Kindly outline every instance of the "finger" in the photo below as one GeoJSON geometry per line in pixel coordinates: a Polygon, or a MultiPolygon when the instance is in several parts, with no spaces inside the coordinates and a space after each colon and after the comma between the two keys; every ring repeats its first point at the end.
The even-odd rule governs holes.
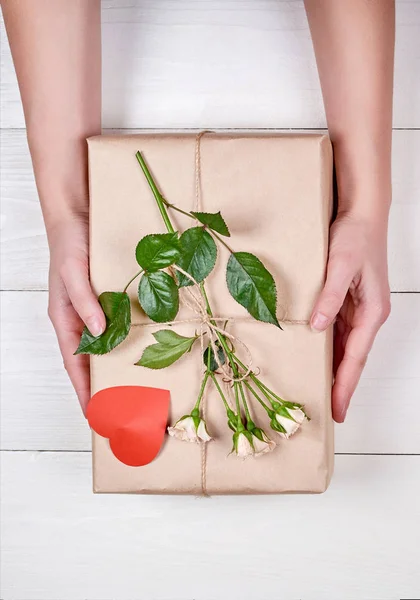
{"type": "Polygon", "coordinates": [[[70,300],[76,311],[94,337],[100,335],[105,329],[106,325],[105,316],[99,303],[91,288],[88,273],[88,268],[83,261],[73,260],[66,263],[61,272],[61,274],[70,300]]]}
{"type": "Polygon", "coordinates": [[[74,355],[74,352],[78,345],[80,340],[80,331],[68,331],[62,328],[56,328],[57,336],[61,353],[63,358],[64,366],[68,374],[72,384],[75,390],[84,415],[85,415],[87,405],[90,399],[90,382],[89,359],[88,355],[74,355]]]}
{"type": "Polygon", "coordinates": [[[336,422],[340,423],[344,422],[347,410],[352,396],[356,388],[365,365],[374,340],[379,329],[379,325],[372,323],[368,325],[361,325],[357,326],[350,331],[345,346],[343,357],[337,369],[335,380],[332,391],[332,405],[333,417],[336,422]]]}
{"type": "Polygon", "coordinates": [[[63,360],[64,366],[69,376],[78,397],[82,410],[84,414],[90,398],[90,381],[89,360],[87,355],[73,355],[78,346],[80,341],[80,336],[83,329],[83,322],[70,302],[63,284],[60,279],[59,283],[53,279],[50,279],[50,301],[48,313],[55,330],[63,360]]]}
{"type": "Polygon", "coordinates": [[[348,327],[339,314],[334,327],[334,341],[333,364],[333,372],[335,377],[339,366],[344,356],[345,344],[345,340],[348,335],[348,327]]]}
{"type": "Polygon", "coordinates": [[[314,331],[323,331],[332,323],[342,306],[352,281],[355,274],[350,261],[344,257],[336,257],[330,259],[328,264],[326,281],[323,289],[315,305],[311,319],[311,326],[314,331]]]}

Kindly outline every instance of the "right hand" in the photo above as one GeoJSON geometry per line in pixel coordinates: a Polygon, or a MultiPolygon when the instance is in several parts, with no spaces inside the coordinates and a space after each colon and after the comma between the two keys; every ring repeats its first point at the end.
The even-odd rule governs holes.
{"type": "Polygon", "coordinates": [[[82,330],[85,324],[93,335],[100,335],[106,327],[105,317],[101,307],[91,287],[89,279],[88,230],[88,217],[77,216],[66,220],[61,224],[55,226],[49,230],[50,259],[49,282],[49,300],[48,313],[54,327],[57,337],[64,364],[76,392],[84,414],[90,398],[90,386],[89,357],[85,355],[73,355],[79,344],[82,330]]]}
{"type": "Polygon", "coordinates": [[[324,331],[337,318],[334,340],[334,371],[335,379],[332,391],[332,411],[335,422],[344,422],[349,403],[358,383],[376,335],[390,314],[390,293],[387,269],[387,220],[385,212],[381,219],[379,214],[372,220],[344,212],[339,214],[330,229],[329,255],[326,282],[314,309],[311,321],[313,330],[324,331]]]}

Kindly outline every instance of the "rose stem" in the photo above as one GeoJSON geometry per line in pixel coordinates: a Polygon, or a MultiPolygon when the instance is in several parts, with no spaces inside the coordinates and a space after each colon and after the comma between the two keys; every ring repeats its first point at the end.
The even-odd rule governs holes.
{"type": "Polygon", "coordinates": [[[136,151],[136,157],[140,165],[147,180],[155,198],[165,224],[167,229],[169,233],[174,233],[175,231],[169,218],[165,205],[163,198],[154,180],[140,151],[136,151]]]}
{"type": "MultiPolygon", "coordinates": [[[[225,336],[218,331],[215,331],[216,334],[225,352],[233,371],[235,377],[238,377],[238,373],[237,369],[233,359],[233,355],[226,342],[225,336]]],[[[203,281],[200,284],[200,289],[206,304],[206,308],[209,316],[213,316],[203,281]]]]}
{"type": "Polygon", "coordinates": [[[204,393],[205,387],[207,383],[210,373],[209,371],[206,371],[204,376],[203,379],[198,397],[197,401],[195,405],[191,414],[193,415],[194,413],[198,414],[199,407],[204,393]]]}
{"type": "MultiPolygon", "coordinates": [[[[263,387],[259,379],[254,376],[250,376],[252,380],[258,388],[263,394],[268,401],[273,405],[276,401],[275,399],[270,396],[268,391],[263,387]]],[[[270,392],[271,394],[271,389],[270,392]]]]}
{"type": "Polygon", "coordinates": [[[272,408],[267,405],[259,396],[247,381],[244,382],[245,385],[263,407],[269,415],[270,416],[272,412],[272,408]]]}
{"type": "MultiPolygon", "coordinates": [[[[260,381],[258,377],[252,371],[249,375],[252,380],[255,384],[270,402],[274,400],[267,395],[270,394],[279,402],[282,403],[285,401],[283,399],[273,392],[270,388],[260,381]]],[[[246,369],[245,365],[244,365],[236,355],[233,355],[235,361],[244,369],[246,369]]]]}
{"type": "Polygon", "coordinates": [[[284,402],[284,400],[275,393],[265,384],[260,380],[258,380],[260,385],[263,388],[277,400],[280,402],[284,402]]]}
{"type": "Polygon", "coordinates": [[[244,427],[242,421],[240,403],[238,389],[238,383],[234,381],[235,398],[237,414],[237,431],[239,432],[244,430],[244,427]]]}
{"type": "Polygon", "coordinates": [[[166,207],[170,208],[194,220],[196,220],[196,216],[195,218],[192,214],[181,209],[175,205],[170,203],[164,198],[162,196],[162,200],[166,207]]]}
{"type": "Polygon", "coordinates": [[[234,254],[234,252],[226,242],[218,235],[213,230],[209,229],[209,231],[213,237],[215,237],[220,243],[226,247],[226,249],[231,253],[229,254],[234,254]]]}
{"type": "Polygon", "coordinates": [[[251,424],[253,425],[253,421],[251,417],[248,405],[246,400],[245,395],[243,388],[243,384],[242,382],[238,382],[239,389],[241,394],[242,400],[244,406],[247,419],[248,423],[248,425],[251,424]]]}
{"type": "Polygon", "coordinates": [[[143,271],[143,269],[142,269],[136,273],[129,281],[126,285],[123,291],[124,294],[127,290],[129,286],[143,271]]]}
{"type": "Polygon", "coordinates": [[[210,372],[210,376],[214,383],[221,397],[226,410],[229,417],[229,412],[234,414],[226,399],[226,398],[218,382],[216,377],[213,372],[210,372]]]}
{"type": "Polygon", "coordinates": [[[209,347],[207,361],[206,370],[201,387],[197,401],[191,414],[194,415],[194,413],[198,415],[199,415],[199,408],[204,392],[205,387],[207,383],[209,377],[212,373],[210,369],[211,359],[210,349],[209,347]]]}
{"type": "MultiPolygon", "coordinates": [[[[168,202],[165,198],[161,197],[162,200],[166,207],[170,208],[194,220],[199,220],[191,213],[183,210],[173,204],[168,202]]],[[[205,226],[209,233],[217,239],[220,243],[226,247],[231,254],[234,253],[227,243],[215,232],[209,227],[205,226]]]]}

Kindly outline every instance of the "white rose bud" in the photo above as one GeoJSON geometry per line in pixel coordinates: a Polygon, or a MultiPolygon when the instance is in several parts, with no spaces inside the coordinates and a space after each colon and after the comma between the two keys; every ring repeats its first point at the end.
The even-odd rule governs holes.
{"type": "Polygon", "coordinates": [[[296,409],[282,407],[280,414],[276,412],[275,417],[276,421],[283,427],[285,431],[283,432],[277,431],[283,437],[288,438],[294,434],[298,429],[304,420],[307,418],[304,412],[299,408],[294,408],[296,409]]]}
{"type": "Polygon", "coordinates": [[[197,431],[197,435],[200,441],[203,442],[207,442],[212,440],[212,439],[207,430],[206,424],[204,420],[200,419],[199,426],[198,424],[197,431]]]}
{"type": "Polygon", "coordinates": [[[252,440],[254,448],[254,454],[257,458],[257,456],[261,456],[270,452],[276,447],[276,443],[270,439],[262,429],[257,428],[252,431],[253,435],[252,440]]]}
{"type": "Polygon", "coordinates": [[[252,436],[249,432],[245,431],[241,432],[235,432],[233,436],[233,448],[232,453],[234,450],[238,457],[242,458],[246,458],[254,455],[254,448],[252,442],[252,436]]]}
{"type": "Polygon", "coordinates": [[[200,443],[211,441],[212,439],[207,430],[205,421],[198,416],[186,415],[177,421],[174,426],[168,427],[168,432],[171,436],[184,441],[200,443]]]}

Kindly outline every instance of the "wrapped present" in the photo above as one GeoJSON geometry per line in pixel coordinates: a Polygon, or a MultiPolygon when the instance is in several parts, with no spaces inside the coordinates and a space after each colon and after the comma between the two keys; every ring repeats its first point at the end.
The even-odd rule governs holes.
{"type": "Polygon", "coordinates": [[[90,216],[90,273],[95,293],[127,291],[131,306],[131,328],[126,339],[110,353],[91,357],[91,381],[93,401],[103,402],[101,421],[93,435],[93,479],[95,492],[174,494],[256,494],[294,492],[322,492],[327,488],[333,471],[333,428],[331,412],[332,354],[332,330],[315,334],[308,325],[314,302],[323,285],[328,249],[328,235],[332,206],[332,149],[327,135],[206,132],[202,134],[147,134],[89,138],[90,216]],[[149,234],[168,232],[146,176],[135,156],[139,150],[158,186],[174,229],[180,232],[203,223],[182,212],[221,213],[232,237],[227,238],[219,220],[210,232],[217,243],[217,262],[205,280],[205,289],[215,320],[210,323],[202,313],[200,290],[187,270],[161,269],[177,283],[184,278],[179,311],[169,324],[152,322],[138,301],[138,279],[126,286],[139,269],[135,251],[139,240],[149,234]],[[250,315],[240,297],[233,276],[227,284],[226,267],[232,250],[256,255],[274,278],[277,291],[274,310],[261,300],[267,317],[258,321],[250,315]],[[160,340],[152,335],[162,330],[169,331],[168,344],[175,335],[198,339],[178,361],[163,369],[140,366],[146,348],[160,340]],[[218,330],[224,333],[243,368],[230,376],[222,349],[219,356],[218,330]],[[240,388],[247,394],[249,413],[239,417],[246,430],[237,427],[236,392],[240,388]],[[216,362],[194,418],[179,420],[191,414],[211,359],[216,362]],[[141,466],[133,466],[122,457],[138,452],[141,466]],[[213,351],[208,350],[206,368],[203,350],[212,336],[213,351]],[[245,382],[249,381],[265,402],[261,403],[245,382]],[[253,374],[266,387],[258,388],[249,377],[253,374]],[[214,373],[218,373],[220,391],[212,380],[214,373]],[[187,444],[182,438],[200,442],[187,444]],[[276,398],[286,401],[276,405],[276,398]]]}

